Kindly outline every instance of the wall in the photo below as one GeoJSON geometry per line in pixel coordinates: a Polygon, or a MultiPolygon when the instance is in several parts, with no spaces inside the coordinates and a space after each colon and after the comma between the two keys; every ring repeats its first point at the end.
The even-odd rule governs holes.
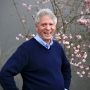
{"type": "MultiPolygon", "coordinates": [[[[14,5],[12,1],[13,0],[1,0],[0,3],[0,69],[7,60],[16,49],[23,41],[24,40],[17,41],[15,38],[19,33],[24,32],[26,32],[23,29],[23,27],[18,16],[14,5]]],[[[25,30],[28,31],[29,29],[29,32],[33,33],[35,32],[35,28],[33,18],[32,20],[32,15],[36,13],[35,12],[36,8],[35,7],[32,11],[31,10],[28,14],[27,11],[22,5],[22,3],[23,1],[28,3],[35,4],[35,2],[38,0],[15,0],[15,1],[17,5],[18,10],[21,17],[26,16],[28,19],[27,18],[28,22],[26,26],[27,29],[25,30]]],[[[90,88],[90,84],[89,86],[90,80],[90,79],[84,78],[79,78],[75,73],[73,67],[72,70],[72,77],[71,90],[89,90],[90,88]]],[[[15,78],[16,83],[20,90],[21,90],[22,84],[22,80],[20,75],[17,75],[15,78]]],[[[47,7],[51,8],[51,4],[49,3],[44,6],[44,5],[39,6],[42,7],[47,7]]],[[[2,88],[0,85],[0,90],[2,90],[2,88]]]]}

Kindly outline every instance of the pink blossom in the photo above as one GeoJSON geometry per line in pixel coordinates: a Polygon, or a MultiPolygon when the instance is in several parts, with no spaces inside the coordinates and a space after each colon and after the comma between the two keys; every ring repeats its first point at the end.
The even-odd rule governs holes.
{"type": "Polygon", "coordinates": [[[89,67],[84,68],[87,70],[89,70],[89,67]]]}
{"type": "Polygon", "coordinates": [[[30,38],[26,38],[26,41],[30,40],[28,39],[30,38]]]}
{"type": "Polygon", "coordinates": [[[71,42],[71,46],[74,46],[73,42],[72,44],[71,42]]]}
{"type": "Polygon", "coordinates": [[[26,7],[27,7],[27,4],[26,3],[22,3],[23,6],[26,7]]]}
{"type": "Polygon", "coordinates": [[[19,40],[19,37],[16,37],[16,40],[19,40]]]}
{"type": "Polygon", "coordinates": [[[84,60],[83,58],[82,62],[86,62],[85,58],[84,60]]]}
{"type": "Polygon", "coordinates": [[[29,10],[31,10],[32,5],[30,5],[26,8],[29,10]]]}
{"type": "Polygon", "coordinates": [[[85,74],[85,71],[82,71],[82,74],[85,74]]]}
{"type": "Polygon", "coordinates": [[[80,45],[77,45],[77,48],[80,48],[80,45]]]}
{"type": "Polygon", "coordinates": [[[71,47],[69,46],[71,45],[65,47],[69,49],[71,47]]]}
{"type": "Polygon", "coordinates": [[[72,39],[72,35],[70,33],[69,38],[72,39]]]}
{"type": "Polygon", "coordinates": [[[83,37],[80,35],[76,35],[77,38],[80,39],[83,37]]]}
{"type": "Polygon", "coordinates": [[[69,44],[69,41],[67,41],[63,40],[63,44],[69,44]]]}
{"type": "Polygon", "coordinates": [[[41,2],[38,1],[35,3],[39,4],[41,2]]]}
{"type": "Polygon", "coordinates": [[[80,68],[83,69],[85,67],[82,65],[80,65],[80,68]]]}
{"type": "Polygon", "coordinates": [[[24,19],[22,19],[22,22],[25,23],[27,21],[24,19]]]}
{"type": "Polygon", "coordinates": [[[88,53],[84,52],[83,58],[87,58],[87,54],[88,53]]]}
{"type": "Polygon", "coordinates": [[[78,76],[79,74],[81,73],[77,71],[78,76]]]}

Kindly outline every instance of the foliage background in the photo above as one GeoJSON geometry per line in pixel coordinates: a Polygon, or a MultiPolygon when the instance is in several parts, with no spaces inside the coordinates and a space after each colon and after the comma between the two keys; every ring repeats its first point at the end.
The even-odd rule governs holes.
{"type": "MultiPolygon", "coordinates": [[[[28,21],[23,25],[25,26],[23,26],[19,17],[18,16],[17,11],[13,2],[13,0],[1,0],[0,3],[0,69],[7,60],[16,49],[24,40],[20,39],[18,42],[15,38],[19,33],[35,33],[35,28],[33,18],[32,19],[33,13],[34,15],[36,10],[37,12],[37,8],[34,7],[33,9],[29,11],[30,10],[28,10],[24,7],[22,5],[23,2],[28,4],[35,5],[36,5],[37,0],[14,0],[16,3],[19,14],[22,19],[26,19],[28,21]]],[[[89,90],[90,88],[89,82],[90,84],[90,78],[85,77],[81,78],[76,74],[77,68],[76,68],[72,66],[72,80],[70,90],[81,90],[79,89],[85,90],[89,90]]],[[[70,5],[70,2],[74,2],[74,4],[73,5],[69,7],[70,6],[64,7],[66,6],[61,6],[64,8],[63,11],[64,12],[63,17],[66,17],[67,15],[67,18],[64,18],[64,20],[68,20],[67,21],[75,15],[77,14],[77,12],[79,6],[81,1],[84,1],[82,0],[69,0],[68,4],[70,5]],[[72,14],[70,14],[69,12],[69,8],[72,7],[72,14]],[[70,18],[69,16],[68,18],[69,14],[71,15],[70,18]]],[[[64,29],[69,31],[63,31],[66,33],[72,33],[77,34],[75,33],[79,34],[83,32],[85,33],[87,29],[87,28],[83,26],[76,23],[76,20],[74,20],[73,24],[69,25],[68,26],[68,27],[64,29]]],[[[17,85],[20,89],[21,90],[22,82],[20,74],[19,76],[18,74],[15,78],[15,80],[17,85]]],[[[42,8],[47,7],[52,9],[53,10],[51,3],[45,3],[47,4],[43,4],[38,7],[42,8]]],[[[89,65],[90,65],[90,60],[89,62],[90,57],[89,56],[86,63],[89,65]]],[[[63,1],[68,1],[66,0],[55,0],[58,2],[63,1]]],[[[60,28],[57,29],[61,29],[62,25],[60,23],[60,28]]],[[[81,9],[80,7],[78,12],[79,13],[81,9]]],[[[87,50],[90,52],[90,49],[87,50]]],[[[1,90],[2,90],[1,86],[0,89],[1,90]]],[[[61,5],[63,5],[63,2],[62,3],[61,5]]],[[[84,39],[87,40],[87,38],[84,39]]],[[[38,0],[40,1],[42,0],[40,0],[38,0]]],[[[43,0],[44,1],[46,0],[43,0]]],[[[61,18],[60,19],[61,21],[61,18]]]]}

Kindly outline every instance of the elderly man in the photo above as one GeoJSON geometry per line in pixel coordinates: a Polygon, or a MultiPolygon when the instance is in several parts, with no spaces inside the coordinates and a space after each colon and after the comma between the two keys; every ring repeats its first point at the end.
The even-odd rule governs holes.
{"type": "Polygon", "coordinates": [[[57,19],[56,17],[50,9],[42,9],[38,12],[37,13],[35,18],[36,32],[37,33],[35,37],[25,42],[21,45],[20,45],[12,56],[11,56],[3,67],[0,73],[0,82],[4,90],[18,90],[17,86],[16,85],[14,80],[14,76],[18,74],[19,73],[21,74],[23,81],[23,83],[22,90],[69,90],[70,83],[71,79],[71,72],[70,65],[67,59],[63,49],[59,43],[53,39],[53,35],[55,34],[56,29],[57,19]]]}

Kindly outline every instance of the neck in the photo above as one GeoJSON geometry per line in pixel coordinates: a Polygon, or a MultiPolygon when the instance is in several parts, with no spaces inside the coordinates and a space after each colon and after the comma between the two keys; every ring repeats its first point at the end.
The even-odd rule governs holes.
{"type": "Polygon", "coordinates": [[[44,41],[48,44],[50,44],[51,40],[42,40],[44,41]]]}

